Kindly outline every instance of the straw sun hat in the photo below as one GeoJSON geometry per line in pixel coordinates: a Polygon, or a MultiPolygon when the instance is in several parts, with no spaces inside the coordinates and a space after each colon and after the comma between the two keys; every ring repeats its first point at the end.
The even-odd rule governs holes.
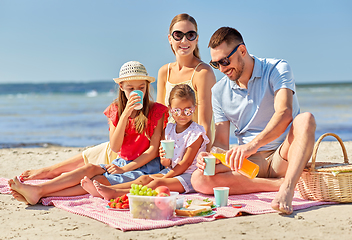
{"type": "Polygon", "coordinates": [[[122,65],[121,70],[120,68],[119,78],[113,78],[113,80],[117,83],[119,83],[123,81],[138,80],[146,80],[150,82],[151,83],[155,81],[155,78],[148,75],[147,71],[143,64],[137,61],[129,61],[122,65]]]}

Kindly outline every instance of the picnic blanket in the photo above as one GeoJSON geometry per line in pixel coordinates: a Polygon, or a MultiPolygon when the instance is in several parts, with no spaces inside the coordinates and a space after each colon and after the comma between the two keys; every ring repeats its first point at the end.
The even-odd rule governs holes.
{"type": "MultiPolygon", "coordinates": [[[[263,192],[257,193],[238,195],[231,195],[228,200],[229,206],[215,209],[216,214],[208,217],[174,217],[169,220],[156,220],[136,219],[132,217],[129,211],[122,211],[112,210],[107,208],[108,201],[100,198],[93,197],[89,194],[72,197],[50,197],[42,198],[42,204],[47,206],[52,205],[63,210],[83,216],[89,217],[105,223],[112,227],[125,231],[136,230],[145,230],[169,227],[179,225],[213,221],[220,218],[227,218],[239,216],[245,214],[263,214],[277,212],[269,205],[278,192],[263,192]],[[231,204],[241,204],[242,208],[233,208],[231,204]]],[[[299,210],[314,206],[326,204],[337,204],[333,202],[321,202],[304,200],[296,190],[293,200],[293,206],[294,210],[299,210]]],[[[214,196],[197,193],[191,194],[184,194],[185,200],[189,200],[209,198],[215,202],[214,196]]],[[[10,194],[10,190],[7,183],[8,179],[0,178],[0,193],[5,194],[10,194]]],[[[25,182],[27,184],[38,184],[46,180],[33,180],[25,182]]]]}

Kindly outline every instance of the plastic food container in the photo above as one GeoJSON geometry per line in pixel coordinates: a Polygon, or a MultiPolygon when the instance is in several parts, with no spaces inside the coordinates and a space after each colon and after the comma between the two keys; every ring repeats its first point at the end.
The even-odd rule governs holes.
{"type": "Polygon", "coordinates": [[[169,197],[146,196],[136,195],[127,194],[129,200],[130,212],[133,218],[146,219],[161,220],[165,220],[169,219],[173,217],[176,206],[176,199],[179,194],[178,192],[171,192],[169,197]]]}

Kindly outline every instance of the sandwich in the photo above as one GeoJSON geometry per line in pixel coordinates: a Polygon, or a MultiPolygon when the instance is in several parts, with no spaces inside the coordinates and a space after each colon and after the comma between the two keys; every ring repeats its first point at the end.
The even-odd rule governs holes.
{"type": "Polygon", "coordinates": [[[186,201],[186,208],[190,207],[191,206],[208,206],[212,207],[213,205],[213,201],[212,201],[207,198],[202,200],[197,199],[191,200],[186,201]]]}
{"type": "Polygon", "coordinates": [[[187,208],[175,209],[176,215],[181,216],[186,216],[190,217],[206,215],[208,213],[212,211],[211,207],[209,206],[191,206],[187,208]]]}
{"type": "Polygon", "coordinates": [[[190,200],[186,201],[186,205],[185,207],[180,209],[176,209],[175,211],[178,216],[186,216],[190,217],[199,216],[203,216],[208,214],[212,212],[213,202],[207,198],[206,199],[200,200],[196,199],[194,200],[190,200]]]}

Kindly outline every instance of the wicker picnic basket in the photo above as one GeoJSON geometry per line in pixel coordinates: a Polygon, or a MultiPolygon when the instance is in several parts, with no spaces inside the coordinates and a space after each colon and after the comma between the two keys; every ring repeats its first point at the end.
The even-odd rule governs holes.
{"type": "Polygon", "coordinates": [[[349,164],[346,150],[342,140],[336,134],[330,133],[326,133],[319,138],[314,146],[311,163],[307,165],[298,182],[297,187],[301,195],[305,199],[319,201],[344,202],[352,202],[352,165],[349,164]],[[325,136],[332,136],[336,138],[342,148],[344,159],[344,163],[338,164],[330,162],[316,162],[317,151],[320,143],[325,136]]]}

